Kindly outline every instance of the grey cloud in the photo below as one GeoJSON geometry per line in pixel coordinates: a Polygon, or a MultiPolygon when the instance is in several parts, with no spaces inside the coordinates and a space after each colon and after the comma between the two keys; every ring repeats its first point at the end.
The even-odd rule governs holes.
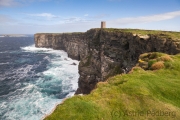
{"type": "Polygon", "coordinates": [[[4,24],[7,23],[5,24],[10,23],[15,23],[17,21],[15,20],[10,17],[6,15],[0,15],[0,24],[4,24]]]}
{"type": "Polygon", "coordinates": [[[14,0],[0,0],[0,7],[7,7],[14,6],[18,4],[19,3],[14,0]]]}
{"type": "MultiPolygon", "coordinates": [[[[0,0],[0,7],[6,7],[19,6],[29,4],[33,2],[44,2],[53,1],[53,0],[0,0]]],[[[55,0],[56,1],[60,2],[58,0],[55,0]]],[[[63,0],[59,0],[61,1],[63,0]]]]}

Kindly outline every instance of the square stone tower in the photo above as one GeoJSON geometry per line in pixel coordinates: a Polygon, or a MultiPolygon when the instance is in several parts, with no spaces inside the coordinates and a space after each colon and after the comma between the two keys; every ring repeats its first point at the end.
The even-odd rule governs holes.
{"type": "Polygon", "coordinates": [[[105,21],[101,21],[101,28],[106,28],[106,22],[105,21]]]}

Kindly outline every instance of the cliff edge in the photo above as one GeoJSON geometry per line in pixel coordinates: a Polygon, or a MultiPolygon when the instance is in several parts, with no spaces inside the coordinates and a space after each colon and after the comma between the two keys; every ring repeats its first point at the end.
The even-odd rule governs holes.
{"type": "Polygon", "coordinates": [[[69,57],[74,58],[72,59],[80,60],[79,67],[79,73],[80,75],[78,83],[79,88],[77,89],[76,94],[88,94],[95,88],[97,83],[101,81],[105,81],[108,78],[117,74],[126,73],[130,71],[132,67],[134,67],[138,60],[139,55],[143,53],[150,52],[161,52],[169,54],[175,54],[180,53],[180,37],[180,33],[176,32],[154,31],[143,30],[131,29],[106,29],[91,29],[84,33],[59,33],[55,34],[47,33],[37,33],[34,38],[36,47],[43,47],[57,49],[66,51],[69,57]]]}

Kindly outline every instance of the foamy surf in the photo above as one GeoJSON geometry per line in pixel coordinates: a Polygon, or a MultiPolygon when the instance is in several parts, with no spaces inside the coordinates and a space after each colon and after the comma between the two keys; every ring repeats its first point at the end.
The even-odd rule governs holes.
{"type": "MultiPolygon", "coordinates": [[[[4,119],[13,120],[17,119],[20,120],[38,120],[42,118],[48,114],[54,109],[56,105],[61,103],[63,100],[65,98],[73,96],[78,86],[78,76],[79,78],[78,70],[78,66],[79,62],[68,57],[66,52],[60,50],[56,50],[44,48],[37,48],[33,45],[29,45],[31,46],[21,47],[21,51],[24,57],[19,58],[16,62],[22,65],[6,73],[12,75],[7,79],[14,79],[9,83],[13,85],[12,90],[7,94],[0,97],[5,100],[0,103],[0,115],[2,115],[4,119]],[[76,65],[71,65],[72,63],[76,63],[76,65]]],[[[8,78],[4,78],[4,80],[6,79],[8,78]]]]}

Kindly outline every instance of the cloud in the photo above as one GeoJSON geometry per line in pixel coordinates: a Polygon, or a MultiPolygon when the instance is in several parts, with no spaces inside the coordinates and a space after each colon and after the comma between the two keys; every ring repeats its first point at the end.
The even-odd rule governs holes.
{"type": "Polygon", "coordinates": [[[110,21],[109,22],[117,24],[125,24],[140,23],[144,23],[153,22],[167,20],[172,19],[176,17],[179,17],[180,15],[180,11],[176,11],[174,12],[169,12],[167,13],[154,15],[148,16],[132,17],[126,18],[122,18],[110,21]]]}
{"type": "Polygon", "coordinates": [[[94,16],[91,18],[99,19],[110,16],[107,14],[100,14],[95,16],[94,16]]]}
{"type": "Polygon", "coordinates": [[[67,18],[63,19],[65,23],[72,23],[83,22],[87,22],[87,20],[83,18],[79,17],[69,17],[71,18],[67,18]]]}
{"type": "Polygon", "coordinates": [[[38,14],[28,14],[26,15],[39,17],[44,17],[48,19],[54,18],[58,18],[59,16],[54,15],[50,13],[42,13],[38,14]]]}
{"type": "Polygon", "coordinates": [[[0,0],[0,7],[8,7],[17,6],[21,5],[19,6],[24,5],[25,5],[29,4],[33,2],[46,2],[53,1],[57,1],[59,2],[60,1],[62,1],[60,0],[59,1],[58,0],[0,0]]]}
{"type": "Polygon", "coordinates": [[[88,14],[83,15],[86,17],[90,15],[88,14]]]}
{"type": "Polygon", "coordinates": [[[91,22],[94,21],[90,19],[92,18],[86,17],[87,16],[86,13],[84,17],[84,15],[79,17],[80,16],[69,16],[69,17],[57,15],[50,13],[20,13],[24,15],[25,15],[21,20],[21,22],[28,23],[35,23],[39,25],[47,24],[48,25],[60,24],[73,23],[80,23],[91,22]]]}
{"type": "Polygon", "coordinates": [[[18,3],[13,0],[0,0],[0,7],[8,7],[17,5],[18,3]]]}
{"type": "Polygon", "coordinates": [[[4,24],[13,23],[17,21],[15,20],[10,17],[6,15],[0,15],[0,24],[4,24]]]}

